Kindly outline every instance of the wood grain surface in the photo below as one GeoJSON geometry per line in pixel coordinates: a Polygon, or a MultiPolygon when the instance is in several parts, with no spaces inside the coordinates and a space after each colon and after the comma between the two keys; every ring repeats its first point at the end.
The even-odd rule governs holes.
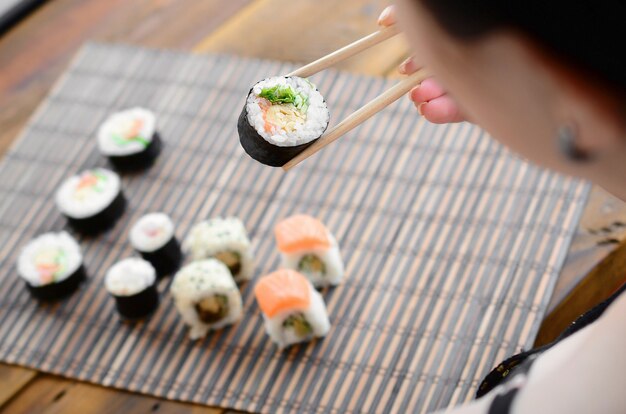
{"type": "MultiPolygon", "coordinates": [[[[198,52],[221,51],[252,56],[302,62],[308,62],[374,30],[376,17],[387,1],[345,0],[340,2],[329,0],[228,0],[132,0],[51,0],[0,38],[0,155],[10,145],[74,53],[86,39],[132,42],[141,45],[192,49],[198,52]],[[271,26],[258,24],[267,21],[284,22],[279,35],[271,26]]],[[[552,313],[547,317],[537,342],[548,342],[576,315],[608,294],[613,285],[602,288],[608,278],[617,286],[625,280],[622,263],[626,254],[624,246],[617,248],[624,239],[626,216],[625,204],[596,188],[593,193],[551,303],[552,313]]],[[[69,402],[87,395],[93,403],[84,412],[115,412],[107,409],[123,399],[139,412],[221,412],[210,409],[163,401],[48,376],[38,376],[36,372],[19,367],[0,365],[0,402],[4,412],[63,412],[69,408],[69,402]],[[49,398],[40,402],[34,400],[44,395],[49,398]]],[[[395,76],[395,67],[406,55],[406,45],[399,37],[395,42],[386,44],[345,62],[339,68],[362,73],[395,76]]]]}
{"type": "Polygon", "coordinates": [[[157,398],[139,395],[123,391],[109,389],[47,375],[40,375],[21,391],[19,397],[6,402],[2,408],[2,412],[11,413],[115,413],[206,414],[219,414],[225,412],[220,409],[190,404],[167,401],[157,398]]]}
{"type": "Polygon", "coordinates": [[[252,0],[205,0],[201,1],[187,0],[51,0],[38,9],[0,39],[0,154],[7,148],[60,74],[67,66],[71,57],[85,41],[89,39],[124,42],[149,46],[189,49],[199,42],[247,5],[252,0]]]}
{"type": "MultiPolygon", "coordinates": [[[[386,0],[350,0],[346,1],[314,0],[258,0],[230,19],[193,49],[197,52],[227,52],[246,56],[305,63],[315,60],[328,53],[378,29],[376,22],[378,15],[390,1],[386,0]]],[[[390,40],[354,57],[340,63],[336,68],[364,74],[381,75],[397,65],[408,54],[408,47],[401,35],[390,40]]]]}

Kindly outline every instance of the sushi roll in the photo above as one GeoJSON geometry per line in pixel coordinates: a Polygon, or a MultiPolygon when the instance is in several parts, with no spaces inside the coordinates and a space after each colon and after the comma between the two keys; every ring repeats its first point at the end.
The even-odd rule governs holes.
{"type": "Polygon", "coordinates": [[[198,223],[191,230],[183,244],[183,250],[191,255],[192,260],[200,260],[208,258],[214,258],[219,260],[227,266],[235,281],[239,282],[251,279],[253,268],[253,254],[249,238],[242,221],[231,216],[230,218],[215,218],[198,223]]]}
{"type": "Polygon", "coordinates": [[[56,194],[56,206],[67,219],[71,226],[80,232],[87,234],[94,234],[109,229],[122,215],[126,205],[126,201],[121,190],[121,184],[119,176],[110,170],[99,168],[87,170],[69,178],[62,183],[56,194]]]}
{"type": "Polygon", "coordinates": [[[32,296],[41,300],[52,300],[61,298],[75,291],[86,276],[79,244],[66,232],[59,233],[47,233],[39,236],[28,243],[23,249],[18,259],[18,272],[25,282],[32,296]]]}
{"type": "Polygon", "coordinates": [[[344,267],[337,242],[328,229],[316,218],[306,215],[294,215],[278,223],[275,228],[275,236],[282,260],[282,267],[293,269],[307,276],[314,286],[321,287],[339,284],[344,274],[344,267]]]}
{"type": "Polygon", "coordinates": [[[175,305],[184,321],[190,328],[189,335],[191,339],[197,339],[203,337],[211,330],[216,330],[234,323],[240,319],[242,314],[242,300],[241,295],[227,267],[219,261],[213,258],[194,262],[184,267],[176,274],[172,283],[171,290],[175,305]]]}
{"type": "Polygon", "coordinates": [[[156,272],[152,265],[148,262],[139,258],[129,258],[120,261],[113,265],[107,272],[105,278],[105,286],[108,292],[114,297],[117,310],[123,318],[132,320],[142,318],[150,314],[158,307],[159,301],[159,295],[156,286],[156,272]]]}
{"type": "Polygon", "coordinates": [[[97,136],[99,149],[102,155],[106,156],[114,167],[120,171],[135,171],[144,169],[152,165],[159,154],[161,149],[161,141],[156,129],[156,117],[151,111],[137,107],[112,114],[100,127],[97,136]]]}
{"type": "Polygon", "coordinates": [[[143,216],[133,225],[130,231],[130,242],[134,249],[140,253],[143,258],[152,264],[156,271],[158,277],[173,273],[179,268],[182,257],[182,253],[178,242],[174,233],[174,226],[171,220],[166,214],[160,213],[152,213],[143,216]]]}
{"type": "Polygon", "coordinates": [[[282,166],[310,145],[322,135],[328,126],[330,115],[324,99],[315,86],[305,79],[298,77],[281,77],[269,78],[259,82],[253,86],[248,95],[245,104],[238,121],[238,131],[241,145],[252,158],[266,165],[277,167],[282,166]]]}
{"type": "Polygon", "coordinates": [[[266,330],[271,339],[283,348],[296,343],[308,341],[316,337],[324,337],[330,329],[330,324],[323,298],[315,289],[305,276],[295,271],[288,269],[282,269],[261,278],[256,285],[254,289],[255,296],[263,315],[266,330]]]}

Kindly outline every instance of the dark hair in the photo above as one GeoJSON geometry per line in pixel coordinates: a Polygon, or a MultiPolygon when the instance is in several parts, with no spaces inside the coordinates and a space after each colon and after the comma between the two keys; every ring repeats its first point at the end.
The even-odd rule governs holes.
{"type": "Polygon", "coordinates": [[[548,53],[554,53],[574,65],[590,74],[622,96],[626,97],[626,14],[626,1],[620,0],[421,0],[445,29],[454,36],[463,39],[474,39],[499,29],[513,29],[519,31],[543,46],[548,53]]]}

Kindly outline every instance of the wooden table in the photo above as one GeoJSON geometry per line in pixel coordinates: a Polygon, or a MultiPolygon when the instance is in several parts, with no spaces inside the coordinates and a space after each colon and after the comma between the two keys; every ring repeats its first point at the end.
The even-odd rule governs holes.
{"type": "MultiPolygon", "coordinates": [[[[375,21],[378,14],[391,0],[228,0],[132,0],[51,0],[0,38],[0,155],[6,150],[77,49],[88,39],[123,42],[156,47],[178,48],[202,53],[214,51],[298,62],[308,62],[376,29],[375,21]]],[[[551,312],[545,320],[537,341],[543,344],[552,338],[579,313],[608,295],[626,280],[626,243],[621,243],[626,233],[626,205],[598,189],[594,189],[550,306],[551,312]]],[[[28,369],[0,364],[0,409],[7,413],[22,412],[122,412],[223,413],[222,409],[166,401],[41,374],[28,369]]],[[[395,38],[337,66],[341,69],[365,74],[394,77],[397,64],[406,56],[408,48],[402,39],[395,38]]]]}

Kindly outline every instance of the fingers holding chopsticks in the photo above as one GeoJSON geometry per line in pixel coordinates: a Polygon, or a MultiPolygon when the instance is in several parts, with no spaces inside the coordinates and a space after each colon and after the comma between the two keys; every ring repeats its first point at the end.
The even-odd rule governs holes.
{"type": "Polygon", "coordinates": [[[456,102],[443,88],[434,78],[431,77],[426,79],[418,86],[412,89],[409,93],[409,97],[416,107],[419,113],[430,122],[439,124],[459,122],[467,120],[456,102]]]}
{"type": "MultiPolygon", "coordinates": [[[[409,93],[409,98],[414,104],[418,110],[419,114],[430,122],[439,124],[461,122],[467,120],[455,100],[444,89],[435,78],[429,77],[412,89],[409,93]]],[[[399,65],[398,71],[402,74],[410,75],[421,69],[412,56],[399,65]]]]}
{"type": "MultiPolygon", "coordinates": [[[[397,20],[396,15],[396,7],[392,5],[385,8],[381,13],[378,19],[378,25],[382,27],[390,27],[396,24],[397,20]]],[[[415,60],[413,57],[409,57],[399,65],[398,70],[400,74],[406,75],[410,75],[416,72],[422,68],[415,60]]]]}
{"type": "MultiPolygon", "coordinates": [[[[419,114],[430,122],[439,124],[461,122],[467,119],[456,102],[433,77],[429,77],[409,92],[409,98],[414,104],[418,110],[419,114]]],[[[400,65],[398,70],[402,74],[409,75],[414,73],[422,68],[414,62],[414,58],[409,58],[400,65]]]]}
{"type": "MultiPolygon", "coordinates": [[[[396,24],[397,20],[396,15],[396,9],[394,5],[389,6],[382,11],[378,19],[378,25],[382,27],[390,27],[396,24]]],[[[398,70],[399,73],[405,75],[410,75],[416,72],[423,67],[419,66],[414,58],[415,57],[409,57],[399,65],[398,70]]]]}
{"type": "MultiPolygon", "coordinates": [[[[409,92],[409,97],[416,107],[421,115],[429,121],[433,123],[445,123],[460,122],[466,120],[455,100],[450,96],[446,92],[443,88],[434,78],[430,77],[414,88],[409,92]]],[[[387,6],[381,13],[378,19],[378,25],[385,27],[389,27],[397,24],[397,14],[395,6],[387,6]]],[[[422,69],[422,66],[417,63],[414,57],[409,57],[398,66],[398,73],[405,75],[410,75],[422,69]]]]}

